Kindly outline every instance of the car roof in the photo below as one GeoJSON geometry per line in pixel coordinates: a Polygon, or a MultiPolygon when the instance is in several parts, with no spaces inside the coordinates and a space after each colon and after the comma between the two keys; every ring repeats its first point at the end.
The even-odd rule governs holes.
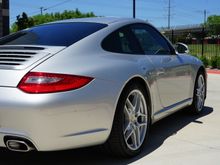
{"type": "Polygon", "coordinates": [[[143,22],[143,20],[131,18],[125,18],[109,17],[90,17],[88,18],[80,18],[70,19],[64,20],[53,22],[51,23],[64,23],[79,22],[84,22],[99,23],[107,24],[109,25],[113,23],[120,22],[143,22]]]}

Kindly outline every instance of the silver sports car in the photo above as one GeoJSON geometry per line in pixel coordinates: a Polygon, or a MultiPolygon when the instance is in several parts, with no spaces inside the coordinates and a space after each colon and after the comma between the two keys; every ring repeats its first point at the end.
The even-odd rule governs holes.
{"type": "Polygon", "coordinates": [[[67,20],[46,24],[23,30],[0,39],[0,146],[14,151],[27,152],[33,150],[42,151],[61,150],[101,144],[110,151],[117,155],[127,157],[137,155],[141,150],[149,132],[150,125],[163,118],[185,107],[194,113],[202,112],[206,95],[206,71],[201,61],[194,57],[186,54],[179,54],[165,37],[151,25],[141,20],[133,19],[106,18],[91,18],[67,20]]]}

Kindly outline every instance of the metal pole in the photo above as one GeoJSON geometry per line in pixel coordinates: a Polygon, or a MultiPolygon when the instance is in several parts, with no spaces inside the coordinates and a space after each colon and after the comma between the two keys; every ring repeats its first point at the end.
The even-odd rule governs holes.
{"type": "Polygon", "coordinates": [[[205,33],[205,29],[203,25],[202,32],[202,57],[204,54],[204,43],[205,33]]]}
{"type": "Polygon", "coordinates": [[[1,7],[0,12],[0,23],[1,21],[0,26],[0,37],[8,35],[10,31],[9,28],[10,30],[9,26],[10,28],[9,23],[10,22],[9,15],[9,0],[0,0],[0,7],[1,5],[0,9],[1,7]]]}
{"type": "Polygon", "coordinates": [[[137,17],[136,16],[136,2],[137,1],[133,0],[133,18],[137,17]]]}
{"type": "Polygon", "coordinates": [[[206,21],[207,17],[206,19],[207,15],[207,11],[205,9],[204,11],[204,22],[202,30],[202,56],[204,56],[204,47],[205,35],[205,31],[206,21]]]}
{"type": "Polygon", "coordinates": [[[171,40],[174,45],[174,30],[172,28],[172,40],[171,40]]]}
{"type": "Polygon", "coordinates": [[[170,22],[171,10],[170,12],[171,8],[171,4],[170,0],[169,0],[168,7],[168,29],[170,29],[170,22]]]}

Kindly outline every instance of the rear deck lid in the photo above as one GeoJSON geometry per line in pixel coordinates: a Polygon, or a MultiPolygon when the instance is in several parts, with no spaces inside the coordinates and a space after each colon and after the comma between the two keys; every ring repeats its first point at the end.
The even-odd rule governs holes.
{"type": "Polygon", "coordinates": [[[8,86],[13,87],[17,86],[17,85],[21,79],[26,73],[39,64],[50,57],[59,52],[65,48],[64,46],[49,46],[19,45],[14,45],[12,46],[6,45],[2,46],[0,46],[0,86],[8,86]]]}

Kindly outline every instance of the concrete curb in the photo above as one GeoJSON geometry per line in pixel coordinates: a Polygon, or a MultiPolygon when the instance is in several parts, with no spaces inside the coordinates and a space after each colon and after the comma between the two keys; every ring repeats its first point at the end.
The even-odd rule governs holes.
{"type": "Polygon", "coordinates": [[[220,74],[220,70],[216,69],[206,69],[208,74],[220,74]]]}

